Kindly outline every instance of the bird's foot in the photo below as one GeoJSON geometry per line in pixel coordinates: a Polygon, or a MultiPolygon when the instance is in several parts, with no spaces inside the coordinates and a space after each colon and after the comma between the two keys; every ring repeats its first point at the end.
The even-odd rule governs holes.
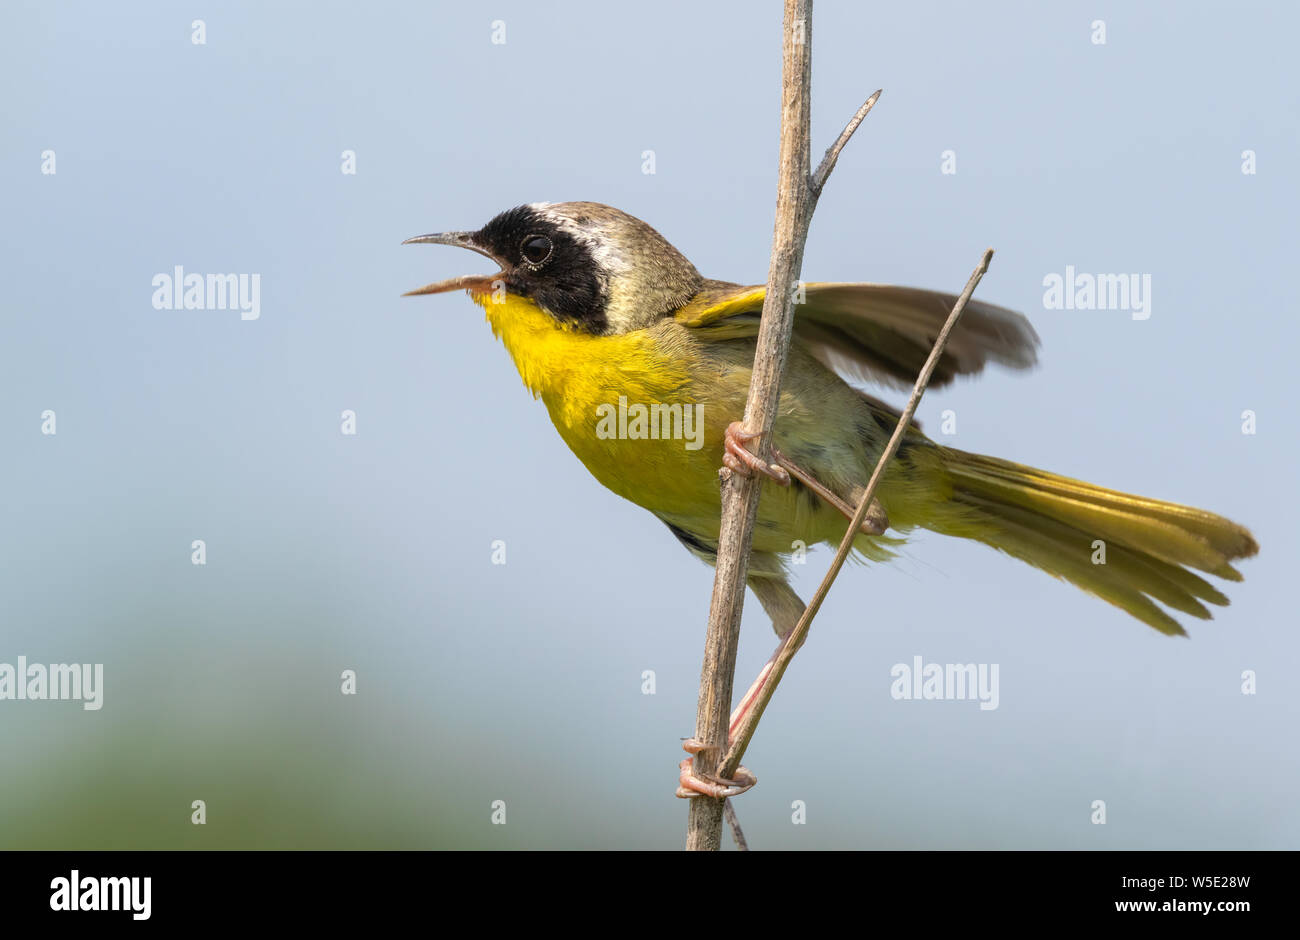
{"type": "MultiPolygon", "coordinates": [[[[743,766],[737,768],[736,777],[731,779],[708,775],[697,775],[694,771],[692,758],[688,757],[679,764],[679,786],[676,792],[678,798],[689,799],[704,796],[722,799],[737,796],[752,788],[757,782],[757,778],[743,766]]],[[[683,749],[693,755],[707,748],[697,740],[691,737],[683,742],[683,749]]]]}
{"type": "Polygon", "coordinates": [[[727,468],[744,476],[751,477],[757,472],[764,474],[782,486],[790,486],[791,479],[789,473],[782,467],[768,464],[746,448],[745,443],[759,436],[760,432],[745,431],[741,422],[732,422],[727,428],[724,437],[725,443],[723,461],[727,468]]]}

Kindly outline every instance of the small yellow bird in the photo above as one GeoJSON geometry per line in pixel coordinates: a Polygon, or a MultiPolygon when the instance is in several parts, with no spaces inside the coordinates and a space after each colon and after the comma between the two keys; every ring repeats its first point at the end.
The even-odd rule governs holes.
{"type": "MultiPolygon", "coordinates": [[[[452,278],[408,292],[412,295],[467,289],[512,357],[526,386],[543,401],[561,437],[600,483],[658,516],[692,553],[714,563],[720,522],[718,456],[735,472],[761,472],[771,479],[760,500],[747,581],[783,637],[805,608],[788,584],[783,559],[802,544],[838,543],[901,412],[851,386],[846,379],[911,387],[956,299],[952,294],[877,284],[807,283],[796,301],[793,339],[773,433],[773,465],[765,464],[749,451],[737,420],[745,410],[765,288],[707,279],[651,226],[617,209],[591,202],[527,204],[499,214],[478,231],[422,235],[405,243],[455,245],[481,253],[501,266],[496,273],[452,278]]],[[[855,549],[871,560],[885,560],[915,526],[984,543],[1089,591],[1165,634],[1185,631],[1158,603],[1196,618],[1210,619],[1205,603],[1227,605],[1227,597],[1189,568],[1238,582],[1231,560],[1255,555],[1258,546],[1246,528],[1206,511],[1118,492],[1007,461],[938,445],[913,424],[883,478],[855,549]],[[1097,563],[1096,541],[1104,542],[1104,563],[1097,563]]],[[[1038,337],[1023,315],[972,300],[934,372],[932,387],[981,371],[989,361],[1021,370],[1035,364],[1038,337]]],[[[732,795],[744,788],[685,779],[684,788],[713,795],[732,795]]]]}

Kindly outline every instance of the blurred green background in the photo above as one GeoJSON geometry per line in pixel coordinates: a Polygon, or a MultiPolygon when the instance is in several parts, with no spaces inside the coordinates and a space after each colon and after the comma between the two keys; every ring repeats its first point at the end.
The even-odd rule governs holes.
{"type": "MultiPolygon", "coordinates": [[[[476,228],[501,209],[536,200],[597,199],[646,218],[711,276],[763,282],[771,230],[779,90],[780,4],[340,4],[25,4],[0,11],[0,78],[10,91],[0,149],[0,441],[0,661],[104,663],[103,710],[66,702],[0,702],[0,848],[679,848],[686,805],[672,798],[680,739],[691,734],[712,571],[684,553],[661,523],[599,487],[568,452],[467,299],[398,297],[428,280],[480,270],[482,258],[397,245],[418,232],[476,228]],[[173,269],[261,274],[261,314],[153,310],[151,277],[173,269]],[[357,412],[357,436],[339,433],[343,409],[357,412]],[[39,433],[43,410],[57,412],[58,435],[39,433]],[[207,565],[190,564],[192,540],[206,540],[207,565]],[[357,671],[358,695],[339,694],[346,669],[357,671]],[[190,43],[193,18],[206,20],[206,45],[190,43]],[[57,152],[57,175],[40,174],[44,150],[57,152]],[[207,825],[189,822],[196,799],[207,801],[207,825]],[[356,152],[357,175],[340,173],[343,150],[356,152]],[[493,540],[506,542],[507,564],[491,564],[493,540]]],[[[737,807],[755,848],[1297,848],[1297,640],[1292,594],[1297,547],[1293,260],[1297,149],[1292,6],[1176,4],[822,4],[815,15],[814,146],[818,151],[876,86],[886,93],[842,159],[811,230],[804,276],[960,288],[986,245],[999,251],[978,296],[1026,311],[1045,341],[1037,373],[991,375],[927,397],[920,416],[932,432],[953,408],[958,445],[1152,496],[1205,506],[1251,526],[1263,547],[1214,623],[1190,623],[1191,640],[1165,639],[1098,601],[981,547],[920,534],[894,565],[845,571],[745,760],[762,781],[737,807]],[[1000,664],[1002,706],[891,700],[891,665],[925,661],[1000,664]],[[1065,269],[1152,274],[1153,315],[1042,309],[1042,278],[1065,269]],[[1239,693],[1245,669],[1259,672],[1259,695],[1239,693]],[[1258,435],[1240,434],[1242,410],[1258,412],[1258,435]],[[1258,175],[1239,172],[1244,149],[1258,152],[1258,175]],[[1108,43],[1092,44],[1092,20],[1107,20],[1108,43]],[[1097,799],[1109,808],[1105,827],[1089,822],[1097,799]],[[939,173],[950,148],[959,172],[939,173]]],[[[772,633],[750,599],[737,681],[746,683],[771,651],[772,633]]],[[[830,558],[819,550],[795,573],[807,597],[830,558]]]]}

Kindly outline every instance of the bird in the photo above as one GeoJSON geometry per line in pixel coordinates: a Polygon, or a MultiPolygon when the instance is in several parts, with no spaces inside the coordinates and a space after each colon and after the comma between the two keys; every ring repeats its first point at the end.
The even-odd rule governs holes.
{"type": "MultiPolygon", "coordinates": [[[[903,415],[862,386],[911,387],[957,298],[945,292],[872,283],[800,282],[795,305],[791,344],[772,433],[772,461],[762,460],[747,446],[756,435],[742,426],[766,287],[705,278],[687,258],[646,222],[609,205],[579,201],[525,204],[499,213],[478,230],[418,235],[402,243],[458,246],[489,258],[500,270],[438,281],[405,293],[405,297],[466,290],[505,347],[527,389],[542,402],[560,436],[598,483],[656,515],[686,549],[709,564],[716,563],[720,523],[719,459],[729,471],[764,478],[746,581],[784,642],[805,608],[789,583],[787,561],[798,549],[842,540],[878,458],[903,415]]],[[[1231,562],[1257,554],[1258,545],[1247,528],[1209,511],[1129,494],[936,442],[912,421],[854,540],[854,551],[868,561],[887,562],[915,528],[982,543],[1095,595],[1165,635],[1186,635],[1168,609],[1201,620],[1229,599],[1198,572],[1233,582],[1243,579],[1231,562]]],[[[1022,371],[1035,366],[1040,339],[1024,315],[972,299],[938,362],[929,385],[940,387],[994,365],[1022,371]]],[[[744,767],[729,779],[696,777],[689,758],[680,764],[678,796],[729,797],[745,791],[757,779],[744,767]]],[[[732,714],[732,732],[765,680],[767,666],[732,714]]]]}

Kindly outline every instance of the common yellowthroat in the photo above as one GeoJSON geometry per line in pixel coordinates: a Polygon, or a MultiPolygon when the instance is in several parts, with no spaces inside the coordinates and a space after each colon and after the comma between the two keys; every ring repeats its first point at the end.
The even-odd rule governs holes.
{"type": "MultiPolygon", "coordinates": [[[[501,266],[499,272],[453,278],[408,292],[415,296],[464,289],[479,303],[534,396],[541,398],[562,438],[600,483],[658,516],[690,551],[712,564],[719,534],[719,460],[737,472],[765,474],[747,581],[783,637],[805,607],[788,584],[782,560],[801,544],[838,543],[901,413],[849,384],[848,379],[910,388],[956,298],[948,293],[865,283],[806,283],[796,301],[792,343],[773,432],[774,462],[768,466],[748,451],[736,420],[744,413],[765,288],[708,279],[651,226],[617,209],[590,202],[528,204],[501,213],[477,231],[421,235],[405,243],[454,245],[483,254],[501,266]]],[[[1122,493],[1011,462],[938,445],[913,424],[883,479],[855,549],[871,560],[885,560],[913,527],[983,542],[1098,596],[1166,635],[1185,631],[1159,604],[1196,618],[1210,619],[1206,604],[1227,605],[1227,597],[1191,569],[1241,581],[1230,561],[1256,554],[1258,545],[1246,528],[1207,511],[1122,493]],[[1095,541],[1105,542],[1104,564],[1095,563],[1095,541]]],[[[1024,316],[972,299],[933,375],[932,388],[981,371],[990,362],[1021,370],[1035,364],[1038,337],[1024,316]]],[[[730,796],[735,787],[697,791],[730,796]]]]}

